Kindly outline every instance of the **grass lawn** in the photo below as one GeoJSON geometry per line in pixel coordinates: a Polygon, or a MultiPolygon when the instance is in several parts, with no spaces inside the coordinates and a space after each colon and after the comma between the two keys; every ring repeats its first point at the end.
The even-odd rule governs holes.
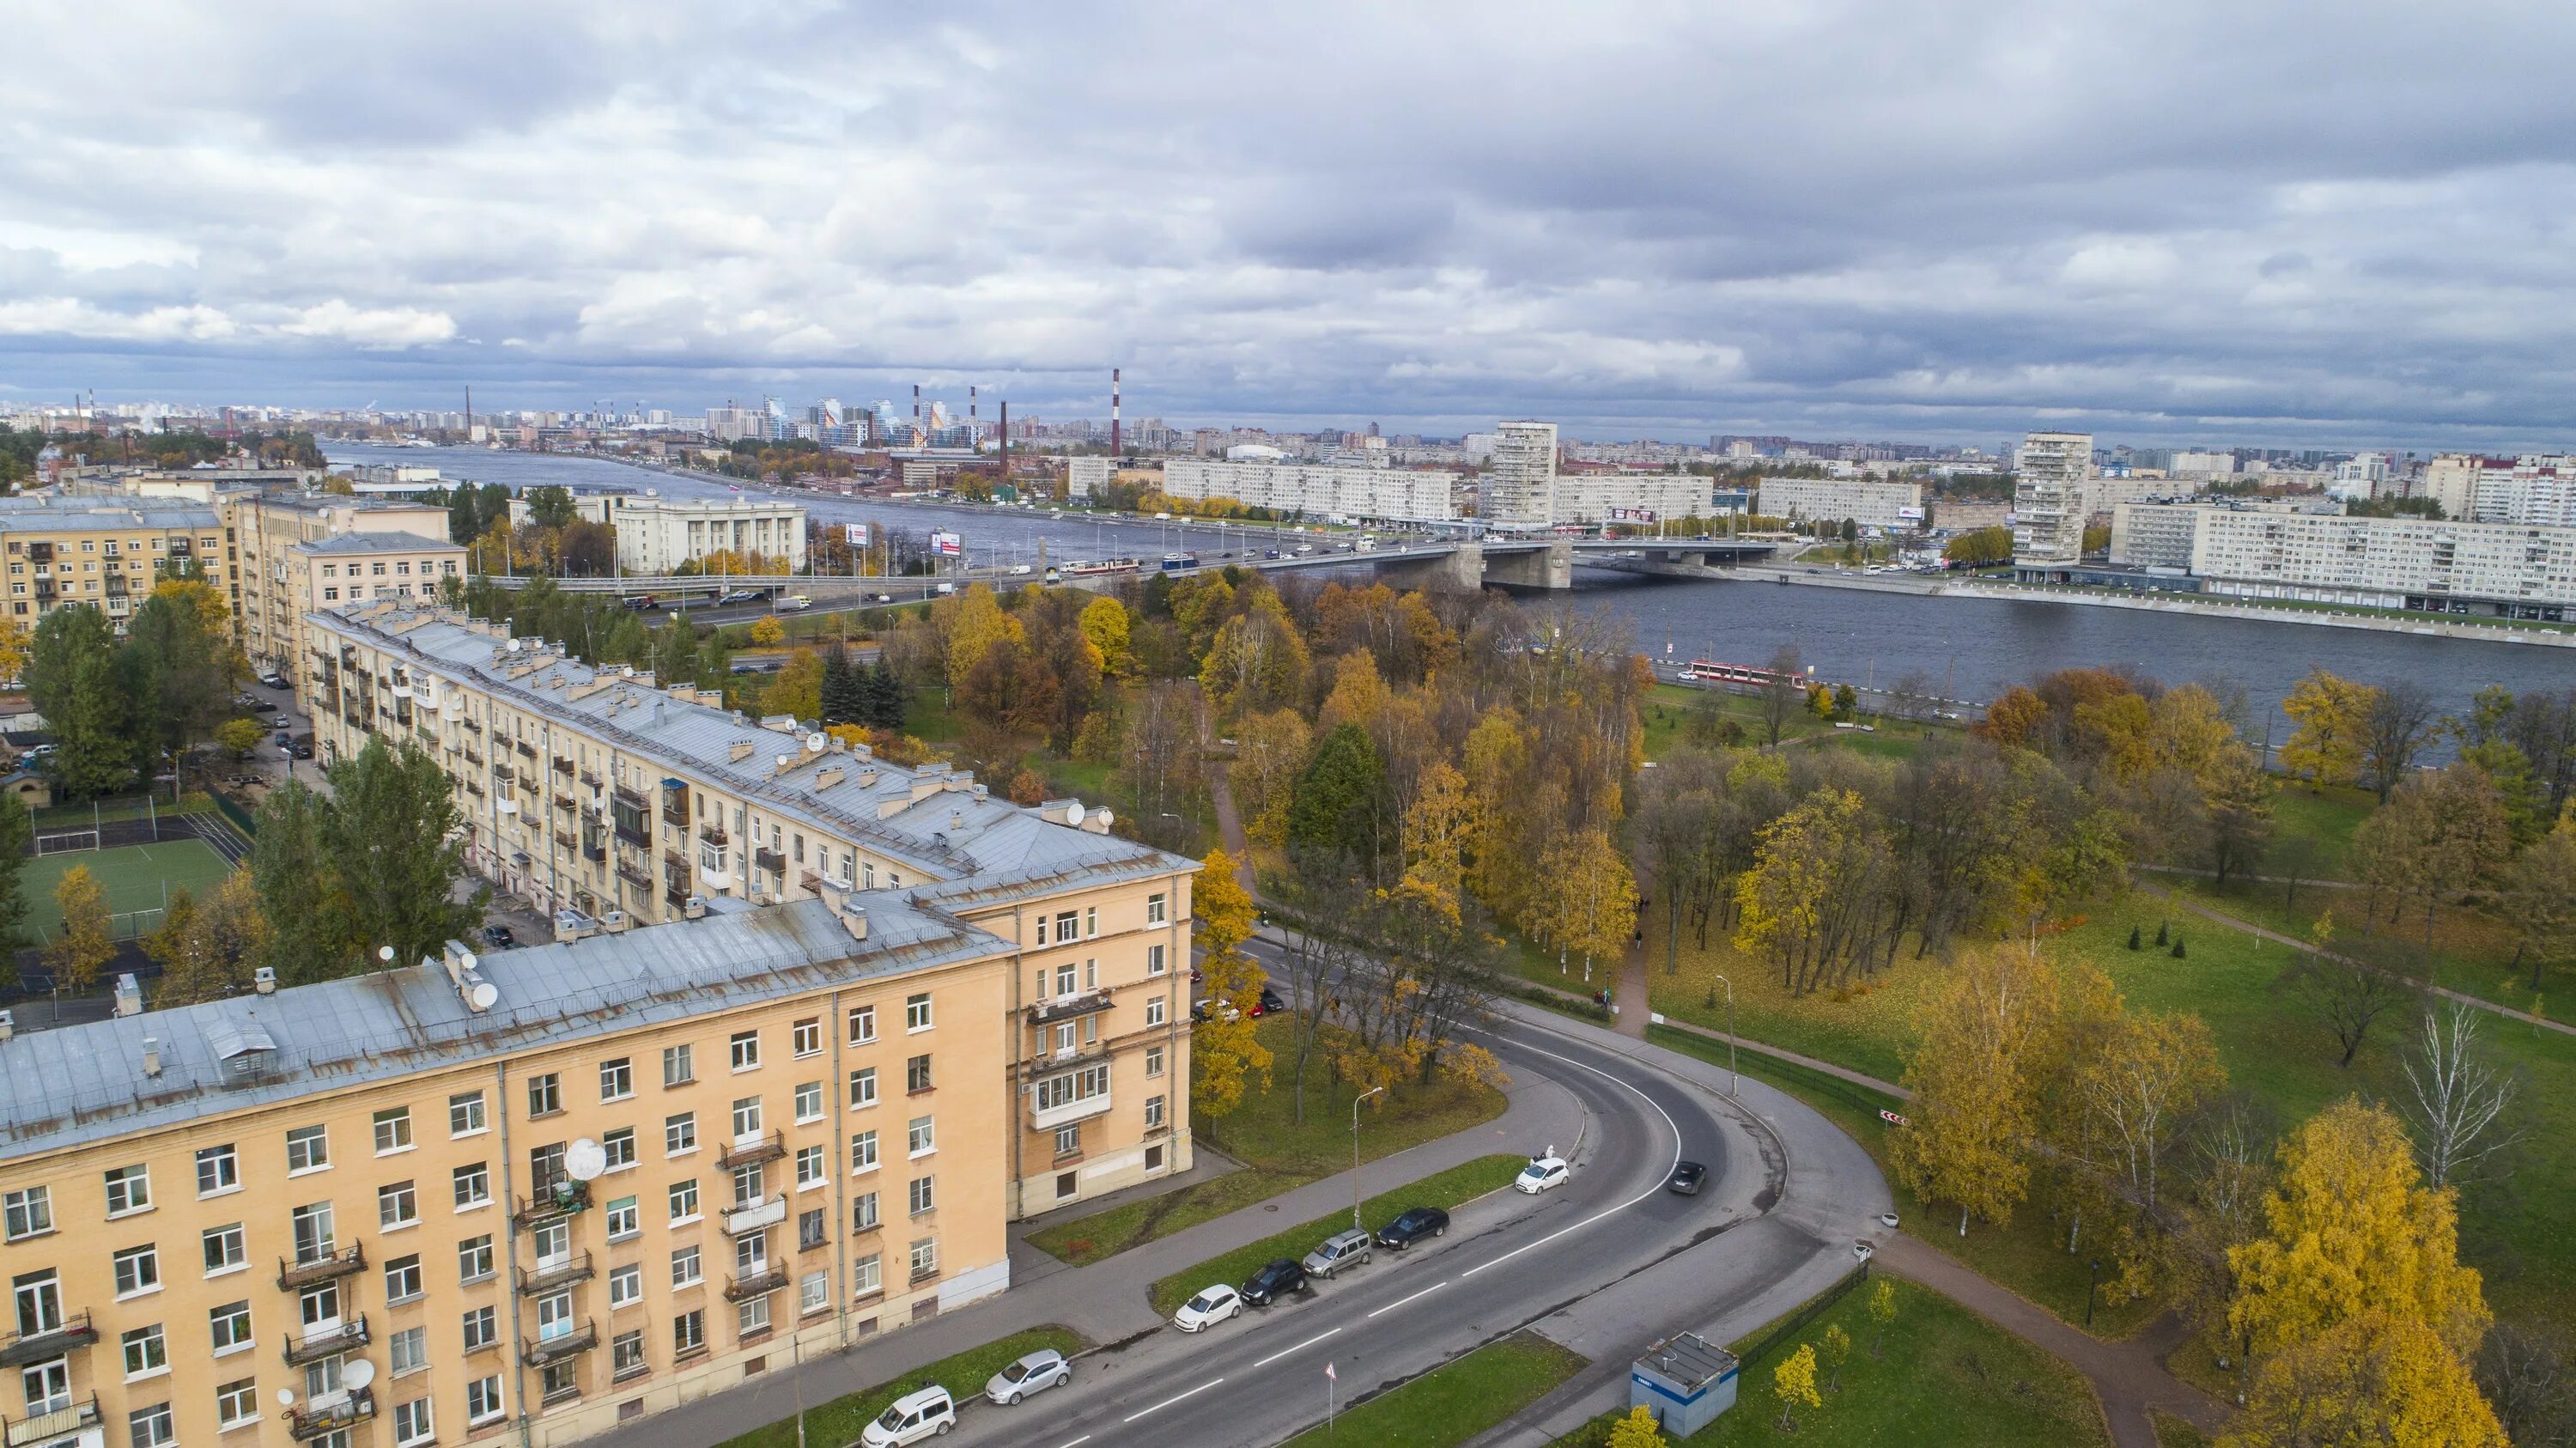
{"type": "MultiPolygon", "coordinates": [[[[1248,1092],[1234,1113],[1221,1119],[1194,1118],[1196,1140],[1244,1163],[1246,1169],[1046,1228],[1031,1236],[1031,1244],[1067,1262],[1084,1265],[1347,1169],[1351,1160],[1350,1106],[1355,1092],[1335,1081],[1320,1063],[1309,1064],[1304,1122],[1296,1121],[1294,1084],[1289,1066],[1290,1021],[1266,1018],[1256,1030],[1278,1058],[1268,1092],[1248,1092]]],[[[1427,1085],[1408,1083],[1391,1092],[1385,1107],[1373,1107],[1363,1116],[1360,1146],[1363,1162],[1374,1160],[1494,1119],[1509,1104],[1501,1091],[1439,1079],[1427,1085]]]]}
{"type": "Polygon", "coordinates": [[[1288,1440],[1284,1448],[1319,1448],[1329,1442],[1385,1448],[1452,1448],[1505,1421],[1586,1366],[1585,1358],[1526,1330],[1494,1342],[1337,1415],[1330,1438],[1320,1426],[1288,1440]]]}
{"type": "MultiPolygon", "coordinates": [[[[168,894],[184,889],[198,895],[222,883],[232,869],[206,842],[190,838],[99,850],[58,852],[29,859],[20,878],[21,897],[28,903],[27,936],[33,940],[52,940],[61,934],[61,913],[52,894],[61,878],[73,868],[85,866],[105,890],[111,914],[162,909],[168,894]]],[[[113,923],[119,938],[157,928],[158,917],[143,922],[120,920],[113,923]]]]}
{"type": "MultiPolygon", "coordinates": [[[[1349,1213],[1337,1212],[1289,1228],[1155,1281],[1149,1293],[1152,1307],[1166,1317],[1199,1289],[1214,1283],[1238,1284],[1266,1263],[1284,1257],[1301,1258],[1334,1232],[1348,1228],[1349,1213]]],[[[1366,1199],[1361,1208],[1361,1219],[1372,1231],[1402,1211],[1417,1206],[1449,1208],[1505,1187],[1529,1162],[1525,1155],[1491,1155],[1478,1158],[1366,1199]]]]}
{"type": "MultiPolygon", "coordinates": [[[[1647,758],[1660,758],[1689,738],[1684,726],[1694,714],[1713,714],[1720,719],[1731,719],[1744,730],[1741,744],[1759,747],[1767,737],[1759,695],[1733,693],[1719,687],[1696,687],[1658,682],[1640,703],[1647,758]]],[[[1831,726],[1807,711],[1801,698],[1783,725],[1782,741],[1831,731],[1831,726]]]]}
{"type": "MultiPolygon", "coordinates": [[[[2298,891],[2291,903],[2278,885],[2231,883],[2223,893],[2203,877],[2155,876],[2154,884],[2230,916],[2304,939],[2320,915],[2333,914],[2333,950],[2516,1009],[2532,1010],[2534,994],[2530,966],[2515,964],[2516,932],[2510,924],[2482,910],[2454,906],[2438,912],[2428,947],[2420,914],[2398,923],[2382,917],[2367,927],[2362,918],[2367,906],[2363,891],[2312,887],[2298,891]]],[[[2541,1004],[2576,993],[2576,963],[2545,965],[2540,980],[2541,1004]]]]}
{"type": "MultiPolygon", "coordinates": [[[[1081,1335],[1063,1326],[1046,1326],[1029,1329],[933,1363],[901,1377],[811,1408],[806,1412],[804,1441],[817,1445],[854,1443],[865,1425],[899,1397],[923,1387],[942,1384],[960,1401],[980,1393],[986,1381],[1005,1365],[1028,1353],[1050,1347],[1069,1356],[1087,1345],[1081,1335]]],[[[789,1417],[724,1441],[718,1448],[794,1448],[800,1441],[795,1419],[789,1417]]]]}
{"type": "Polygon", "coordinates": [[[2196,1427],[2179,1417],[2158,1409],[2150,1409],[2150,1420],[2160,1448],[2207,1448],[2211,1440],[2196,1427]]]}
{"type": "Polygon", "coordinates": [[[2348,854],[2356,828],[2378,804],[2373,792],[2356,788],[2335,786],[2313,787],[2285,779],[2277,782],[2273,802],[2275,838],[2303,837],[2318,847],[2318,864],[2329,878],[2348,879],[2348,854]]]}
{"type": "MultiPolygon", "coordinates": [[[[2373,1036],[2349,1070],[2337,1068],[2333,1038],[2275,987],[2293,951],[2177,913],[2170,903],[2143,892],[2092,907],[2091,919],[2042,944],[2105,969],[2136,1009],[2195,1012],[2209,1025],[2232,1083],[2272,1105],[2285,1131],[2342,1095],[2393,1101],[2404,1088],[2396,1066],[2415,1022],[2390,1018],[2373,1036]],[[2124,948],[2132,923],[2150,938],[2168,920],[2183,932],[2188,956],[2124,948]]],[[[2464,1193],[2462,1256],[2487,1274],[2490,1302],[2507,1313],[2533,1313],[2576,1326],[2576,1237],[2561,1230],[2555,1206],[2576,1196],[2576,1039],[2499,1020],[2489,1022],[2482,1038],[2501,1064],[2525,1080],[2517,1113],[2528,1135],[2507,1179],[2464,1193]]],[[[1840,1003],[1818,995],[1794,1001],[1758,963],[1739,958],[1713,935],[1709,952],[1694,951],[1686,935],[1679,975],[1653,970],[1654,1006],[1669,1015],[1723,1028],[1725,1009],[1706,1004],[1716,970],[1732,974],[1743,1034],[1896,1081],[1901,1075],[1915,1001],[1941,965],[1902,959],[1880,987],[1840,1003]]],[[[2065,1316],[2067,1299],[1990,1270],[2065,1316]]],[[[1656,922],[1649,922],[1649,958],[1662,958],[1656,922]]],[[[1948,1247],[1956,1236],[1927,1231],[1924,1240],[1948,1247]]]]}

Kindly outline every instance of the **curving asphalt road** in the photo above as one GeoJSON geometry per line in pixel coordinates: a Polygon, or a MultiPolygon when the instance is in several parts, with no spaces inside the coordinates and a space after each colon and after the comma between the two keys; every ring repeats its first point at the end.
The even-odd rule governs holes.
{"type": "Polygon", "coordinates": [[[1791,1306],[1853,1265],[1852,1240],[1886,1203],[1885,1188],[1854,1146],[1864,1176],[1830,1149],[1849,1139],[1805,1109],[1747,1083],[1741,1104],[1684,1067],[1700,1064],[1572,1023],[1511,1013],[1498,1023],[1490,1044],[1510,1072],[1551,1079],[1573,1094],[1592,1121],[1571,1184],[1534,1200],[1509,1191],[1459,1209],[1448,1238],[1374,1262],[1297,1300],[1186,1337],[1168,1328],[1080,1359],[1073,1384],[1009,1408],[969,1405],[951,1442],[962,1445],[1260,1448],[1323,1420],[1329,1360],[1342,1404],[1424,1372],[1482,1343],[1529,1325],[1595,1359],[1596,1367],[1542,1406],[1574,1413],[1624,1387],[1626,1360],[1654,1337],[1757,1313],[1736,1332],[1791,1306]],[[1677,1158],[1707,1163],[1712,1179],[1698,1197],[1672,1196],[1662,1185],[1677,1158]]]}

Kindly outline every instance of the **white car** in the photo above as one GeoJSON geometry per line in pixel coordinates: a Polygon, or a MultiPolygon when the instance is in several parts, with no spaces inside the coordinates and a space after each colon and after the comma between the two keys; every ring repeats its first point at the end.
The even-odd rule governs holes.
{"type": "Polygon", "coordinates": [[[940,1386],[932,1386],[902,1397],[862,1430],[860,1441],[864,1448],[891,1448],[918,1443],[953,1430],[957,1418],[949,1391],[940,1386]]]}
{"type": "Polygon", "coordinates": [[[1033,565],[1023,564],[1012,565],[1009,570],[1010,576],[1027,576],[1033,573],[1033,565]]]}
{"type": "Polygon", "coordinates": [[[1535,1194],[1562,1185],[1570,1179],[1570,1165],[1562,1158],[1547,1156],[1532,1159],[1525,1169],[1513,1182],[1514,1189],[1527,1194],[1535,1194]]]}
{"type": "Polygon", "coordinates": [[[1024,1356],[1006,1367],[989,1380],[985,1390],[988,1399],[1002,1405],[1015,1405],[1026,1395],[1066,1384],[1070,1379],[1070,1365],[1058,1351],[1041,1350],[1024,1356]]]}
{"type": "Polygon", "coordinates": [[[1195,1333],[1240,1314],[1243,1302],[1234,1288],[1219,1283],[1203,1289],[1175,1312],[1172,1321],[1174,1326],[1185,1333],[1195,1333]]]}

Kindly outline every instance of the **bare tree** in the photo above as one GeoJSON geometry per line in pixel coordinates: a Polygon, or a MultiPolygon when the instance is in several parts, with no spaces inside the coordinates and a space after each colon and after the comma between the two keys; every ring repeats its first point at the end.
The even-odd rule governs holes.
{"type": "Polygon", "coordinates": [[[2429,690],[2410,680],[2398,680],[2375,687],[2362,717],[2363,774],[2383,804],[2437,734],[2439,716],[2429,690]]]}
{"type": "Polygon", "coordinates": [[[1918,669],[1906,673],[1891,685],[1888,697],[1888,712],[1896,718],[1913,723],[1927,722],[1938,716],[1939,703],[1933,682],[1926,672],[1918,669]]]}
{"type": "Polygon", "coordinates": [[[1761,715],[1769,745],[1777,746],[1786,723],[1804,704],[1804,667],[1800,653],[1794,645],[1783,645],[1772,655],[1767,667],[1772,675],[1760,688],[1761,715]]]}
{"type": "Polygon", "coordinates": [[[1350,975],[1364,962],[1356,940],[1346,927],[1368,911],[1373,894],[1358,879],[1346,856],[1308,850],[1297,852],[1285,877],[1265,883],[1279,900],[1285,947],[1273,978],[1285,987],[1292,1041],[1290,1069],[1295,1086],[1296,1120],[1303,1124],[1307,1073],[1323,1028],[1345,993],[1350,975]]]}
{"type": "Polygon", "coordinates": [[[2330,1029],[2342,1051],[2337,1066],[2349,1068],[2378,1019],[2415,998],[2414,985],[2380,969],[2321,951],[2308,953],[2281,978],[2304,1008],[2330,1029]]]}
{"type": "Polygon", "coordinates": [[[2522,1137],[2519,1128],[2497,1129],[2507,1118],[2521,1083],[2514,1075],[2499,1069],[2477,1046],[2483,1011],[2455,1001],[2427,1006],[2417,1047],[2401,1064],[2411,1092],[2400,1107],[2415,1131],[2418,1157],[2432,1188],[2463,1181],[2522,1137]]]}
{"type": "Polygon", "coordinates": [[[2568,1448],[2576,1443],[2576,1372],[2572,1372],[2567,1340],[2561,1330],[2542,1324],[2498,1321],[2482,1341],[2475,1365],[2477,1380],[2512,1443],[2527,1448],[2568,1448]]]}

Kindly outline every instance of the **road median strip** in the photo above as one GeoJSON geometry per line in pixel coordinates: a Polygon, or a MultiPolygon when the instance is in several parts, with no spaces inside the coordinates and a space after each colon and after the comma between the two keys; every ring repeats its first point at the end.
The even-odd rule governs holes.
{"type": "Polygon", "coordinates": [[[1371,1445],[1375,1448],[1454,1448],[1514,1416],[1589,1365],[1585,1358],[1526,1329],[1504,1337],[1376,1395],[1364,1398],[1338,1415],[1329,1430],[1319,1425],[1289,1440],[1282,1448],[1315,1448],[1328,1442],[1371,1445]]]}
{"type": "Polygon", "coordinates": [[[985,1383],[1005,1366],[1030,1352],[1051,1348],[1071,1359],[1088,1345],[1082,1335],[1067,1327],[1051,1325],[1026,1330],[939,1360],[869,1388],[822,1403],[804,1412],[804,1433],[800,1439],[797,1419],[791,1416],[723,1441],[717,1448],[792,1448],[801,1441],[827,1445],[856,1442],[863,1427],[903,1395],[931,1385],[945,1386],[960,1407],[981,1397],[985,1383]]]}

